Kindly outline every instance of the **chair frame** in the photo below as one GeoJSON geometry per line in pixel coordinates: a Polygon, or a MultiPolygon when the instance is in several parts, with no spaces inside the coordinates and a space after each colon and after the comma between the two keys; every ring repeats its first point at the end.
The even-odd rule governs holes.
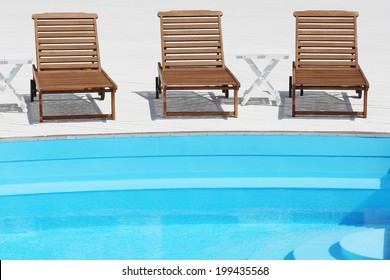
{"type": "Polygon", "coordinates": [[[289,92],[292,99],[292,116],[303,115],[350,115],[367,117],[367,99],[369,83],[358,63],[357,29],[356,31],[358,13],[349,11],[325,11],[298,11],[293,14],[296,19],[296,45],[295,62],[293,62],[292,73],[289,80],[289,92]],[[296,110],[296,90],[300,90],[301,96],[304,90],[355,90],[360,99],[363,92],[363,111],[300,111],[296,110]]]}
{"type": "Polygon", "coordinates": [[[156,84],[156,98],[159,98],[159,94],[163,93],[163,116],[219,116],[217,115],[238,117],[238,91],[240,86],[239,82],[233,74],[225,65],[222,39],[221,20],[222,12],[218,11],[196,10],[191,10],[181,11],[174,11],[160,12],[157,14],[160,20],[162,63],[158,62],[158,75],[155,80],[156,84]],[[167,111],[167,91],[172,90],[221,90],[228,98],[230,89],[234,91],[234,110],[229,112],[225,111],[201,111],[171,112],[167,111]]]}
{"type": "Polygon", "coordinates": [[[98,16],[93,13],[51,13],[33,14],[32,17],[34,21],[35,31],[36,55],[36,65],[33,65],[33,77],[30,83],[31,103],[39,92],[39,114],[40,123],[44,120],[67,119],[78,119],[101,118],[115,119],[115,93],[118,87],[115,83],[101,67],[96,20],[98,16]],[[111,93],[111,113],[107,114],[63,115],[49,116],[43,115],[43,95],[50,94],[89,93],[99,93],[101,100],[104,100],[106,91],[111,93]]]}

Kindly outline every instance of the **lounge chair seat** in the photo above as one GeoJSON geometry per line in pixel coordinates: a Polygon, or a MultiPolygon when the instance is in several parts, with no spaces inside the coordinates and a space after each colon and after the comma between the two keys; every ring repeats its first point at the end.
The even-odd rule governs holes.
{"type": "Polygon", "coordinates": [[[82,71],[63,72],[57,71],[41,72],[37,72],[36,75],[37,80],[39,80],[39,90],[46,92],[51,92],[51,91],[60,93],[65,92],[78,92],[99,91],[103,88],[108,88],[112,87],[112,82],[107,76],[104,72],[98,71],[88,71],[80,70],[82,71]]]}
{"type": "Polygon", "coordinates": [[[361,87],[365,82],[360,69],[349,69],[345,70],[333,69],[320,70],[312,69],[295,69],[295,85],[303,84],[306,88],[310,86],[317,87],[323,89],[327,87],[337,87],[337,89],[341,87],[350,88],[361,87]]]}
{"type": "Polygon", "coordinates": [[[236,81],[229,72],[224,69],[213,68],[209,69],[205,68],[198,69],[169,69],[163,71],[164,82],[172,86],[180,86],[192,88],[195,86],[201,86],[220,87],[227,84],[235,84],[236,81]]]}

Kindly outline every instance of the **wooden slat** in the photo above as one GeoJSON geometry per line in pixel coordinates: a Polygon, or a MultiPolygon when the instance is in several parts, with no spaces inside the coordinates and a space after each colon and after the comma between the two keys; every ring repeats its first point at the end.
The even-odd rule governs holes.
{"type": "Polygon", "coordinates": [[[37,34],[38,38],[65,38],[70,37],[68,38],[81,37],[95,37],[95,34],[92,32],[87,32],[89,33],[83,32],[67,32],[49,33],[43,32],[45,33],[39,33],[37,34]]]}
{"type": "Polygon", "coordinates": [[[185,67],[196,67],[215,66],[220,66],[223,64],[219,61],[193,61],[189,62],[167,62],[165,63],[166,67],[180,67],[178,66],[185,67]]]}
{"type": "Polygon", "coordinates": [[[166,49],[164,52],[164,53],[169,55],[170,54],[198,54],[213,53],[213,54],[217,53],[221,53],[221,49],[166,49]]]}
{"type": "Polygon", "coordinates": [[[341,41],[345,42],[346,41],[354,41],[355,38],[352,36],[347,37],[345,36],[299,36],[298,35],[297,40],[302,41],[341,41]]]}
{"type": "Polygon", "coordinates": [[[178,112],[180,111],[174,112],[170,112],[168,111],[164,114],[167,116],[228,116],[237,117],[237,115],[236,111],[226,111],[228,112],[222,111],[188,111],[178,112]]]}
{"type": "Polygon", "coordinates": [[[309,61],[300,61],[300,63],[299,64],[303,66],[310,66],[314,67],[319,66],[331,66],[335,67],[344,66],[354,66],[355,64],[355,62],[341,61],[313,61],[315,62],[309,61]]]}
{"type": "Polygon", "coordinates": [[[41,121],[46,120],[62,120],[83,119],[100,119],[98,118],[107,119],[115,119],[114,114],[91,114],[89,115],[64,115],[42,116],[42,117],[41,121]]]}
{"type": "Polygon", "coordinates": [[[58,50],[56,51],[67,50],[96,50],[97,48],[96,44],[84,44],[80,45],[80,44],[75,45],[71,45],[67,44],[68,45],[46,45],[40,46],[40,50],[43,51],[58,50]]]}
{"type": "Polygon", "coordinates": [[[343,31],[337,30],[306,30],[302,31],[300,30],[296,33],[299,35],[317,35],[321,36],[326,35],[355,35],[355,33],[352,29],[352,31],[347,31],[341,30],[343,31]]]}
{"type": "Polygon", "coordinates": [[[309,42],[311,41],[307,42],[303,41],[305,42],[299,42],[297,43],[297,47],[301,48],[302,47],[312,47],[316,48],[318,47],[337,48],[351,48],[355,47],[355,46],[354,42],[309,42]]]}
{"type": "Polygon", "coordinates": [[[300,23],[352,23],[352,24],[354,23],[354,19],[353,17],[345,18],[316,18],[304,17],[300,17],[296,19],[300,23]]]}
{"type": "Polygon", "coordinates": [[[222,16],[223,13],[221,11],[201,10],[173,10],[169,11],[163,11],[165,12],[160,11],[157,15],[161,18],[178,17],[186,18],[197,17],[218,17],[222,16]]]}
{"type": "Polygon", "coordinates": [[[50,26],[48,27],[38,27],[37,30],[38,33],[43,32],[59,32],[78,31],[94,31],[94,27],[92,26],[78,26],[76,27],[72,26],[62,27],[54,26],[56,27],[50,26]]]}
{"type": "Polygon", "coordinates": [[[341,53],[348,54],[352,54],[356,53],[356,50],[352,49],[337,49],[331,48],[311,49],[306,49],[299,48],[297,51],[298,54],[303,53],[312,53],[325,54],[329,53],[330,54],[343,54],[341,53]]]}
{"type": "Polygon", "coordinates": [[[168,30],[172,29],[176,30],[185,29],[217,29],[218,27],[217,22],[214,24],[163,24],[163,30],[168,30]]]}
{"type": "Polygon", "coordinates": [[[302,24],[298,24],[298,29],[344,29],[348,30],[350,29],[354,29],[354,25],[352,24],[348,25],[342,24],[337,24],[339,25],[334,24],[330,25],[331,24],[304,24],[300,23],[302,24]]]}
{"type": "Polygon", "coordinates": [[[189,37],[184,36],[182,37],[165,37],[164,36],[163,41],[168,42],[179,42],[196,41],[219,41],[220,39],[219,37],[215,36],[187,36],[189,37]]]}
{"type": "Polygon", "coordinates": [[[89,62],[94,63],[98,62],[98,59],[95,57],[69,57],[65,58],[61,57],[63,58],[41,58],[41,63],[67,63],[78,62],[76,63],[83,62],[89,62]]]}
{"type": "Polygon", "coordinates": [[[41,66],[41,70],[50,70],[48,69],[55,70],[61,70],[88,69],[95,69],[99,68],[99,65],[97,63],[93,64],[92,63],[90,64],[49,64],[42,64],[41,66]]]}
{"type": "Polygon", "coordinates": [[[63,52],[59,51],[52,52],[48,51],[41,51],[39,54],[40,57],[45,56],[45,57],[54,56],[58,57],[63,56],[96,56],[98,52],[94,51],[67,51],[63,52]]]}
{"type": "Polygon", "coordinates": [[[220,42],[188,42],[182,41],[184,42],[175,43],[177,42],[163,42],[164,46],[164,48],[199,48],[218,47],[218,49],[221,45],[220,42]]]}
{"type": "Polygon", "coordinates": [[[349,60],[349,61],[357,59],[355,55],[298,55],[298,60],[349,60]]]}
{"type": "Polygon", "coordinates": [[[165,56],[162,58],[166,61],[171,60],[219,60],[223,57],[220,55],[171,55],[167,56],[165,56]]]}
{"type": "Polygon", "coordinates": [[[309,10],[305,11],[297,11],[292,14],[296,17],[314,17],[325,18],[329,17],[336,18],[338,17],[343,18],[352,17],[356,17],[360,14],[357,12],[352,11],[336,10],[309,10]]]}
{"type": "Polygon", "coordinates": [[[38,27],[43,26],[57,26],[76,25],[93,25],[94,21],[91,19],[87,19],[85,20],[39,20],[37,21],[37,25],[38,27]]]}
{"type": "Polygon", "coordinates": [[[53,19],[57,20],[68,19],[97,19],[98,15],[95,13],[72,12],[71,12],[49,12],[45,13],[33,14],[32,17],[34,20],[47,19],[53,19]]]}
{"type": "Polygon", "coordinates": [[[218,35],[220,31],[216,30],[170,30],[168,31],[164,31],[162,32],[163,36],[176,36],[181,35],[185,36],[190,35],[212,35],[218,35]]]}
{"type": "Polygon", "coordinates": [[[175,23],[173,24],[188,23],[218,23],[218,18],[216,17],[208,18],[162,18],[162,23],[165,24],[170,24],[175,23]]]}
{"type": "Polygon", "coordinates": [[[96,39],[38,39],[38,44],[85,44],[96,43],[96,39]]]}

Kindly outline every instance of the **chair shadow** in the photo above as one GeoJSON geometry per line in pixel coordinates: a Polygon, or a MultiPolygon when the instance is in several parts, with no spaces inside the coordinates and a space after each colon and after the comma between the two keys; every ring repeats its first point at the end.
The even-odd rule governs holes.
{"type": "Polygon", "coordinates": [[[4,91],[0,91],[0,113],[23,113],[23,109],[20,106],[20,101],[16,99],[24,99],[25,101],[25,96],[22,94],[18,93],[17,95],[10,90],[6,90],[4,93],[4,91]]]}
{"type": "MultiPolygon", "coordinates": [[[[75,115],[102,114],[102,111],[96,102],[96,100],[100,100],[100,96],[96,95],[88,94],[76,95],[78,94],[48,94],[43,97],[43,114],[49,116],[57,116],[61,115],[70,116],[75,115]]],[[[41,121],[39,121],[39,103],[38,98],[33,102],[27,101],[27,105],[28,113],[27,112],[29,124],[37,123],[41,121]]],[[[94,121],[99,120],[106,123],[106,119],[98,119],[93,119],[53,120],[50,122],[72,122],[82,120],[83,122],[90,121],[94,121]]],[[[104,102],[111,102],[106,100],[104,102]]]]}
{"type": "MultiPolygon", "coordinates": [[[[358,98],[356,93],[339,92],[317,91],[305,91],[302,97],[297,90],[296,96],[296,109],[300,111],[340,111],[353,112],[353,105],[350,101],[358,98]]],[[[279,119],[292,118],[292,98],[289,97],[289,91],[279,91],[283,106],[280,106],[278,117],[279,119]]],[[[332,115],[331,118],[348,119],[353,121],[358,117],[350,115],[342,116],[332,115]]],[[[315,115],[311,116],[299,116],[299,118],[309,118],[326,119],[330,116],[324,116],[315,115]]],[[[363,106],[362,104],[360,105],[356,104],[356,106],[363,106]]]]}
{"type": "MultiPolygon", "coordinates": [[[[224,94],[217,95],[213,92],[182,91],[169,91],[167,94],[167,111],[172,112],[183,112],[190,111],[194,112],[211,111],[222,112],[224,111],[223,106],[228,105],[234,106],[234,100],[231,98],[225,98],[224,94]]],[[[157,100],[155,91],[133,91],[137,94],[148,101],[149,105],[151,120],[163,119],[163,99],[161,94],[157,100]]],[[[219,118],[227,119],[227,116],[196,116],[196,118],[219,118]]],[[[185,116],[179,116],[174,118],[190,119],[195,117],[185,116]]]]}
{"type": "Polygon", "coordinates": [[[23,111],[19,106],[18,104],[11,103],[9,104],[0,104],[0,113],[23,113],[23,111]]]}

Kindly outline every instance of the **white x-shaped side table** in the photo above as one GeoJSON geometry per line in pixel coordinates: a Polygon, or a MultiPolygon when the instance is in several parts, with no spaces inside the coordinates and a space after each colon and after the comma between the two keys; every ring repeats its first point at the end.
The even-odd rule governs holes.
{"type": "MultiPolygon", "coordinates": [[[[281,59],[289,59],[289,55],[285,54],[249,54],[247,55],[237,55],[236,58],[239,59],[244,59],[255,74],[256,74],[257,78],[250,87],[244,92],[243,99],[240,105],[245,105],[250,98],[252,93],[256,91],[263,83],[267,86],[269,90],[269,94],[273,97],[277,105],[281,105],[281,99],[279,94],[267,79],[268,76],[281,59]],[[260,70],[254,60],[257,59],[266,59],[270,60],[269,62],[263,70],[260,70]]],[[[270,104],[272,104],[271,99],[270,100],[270,104]]]]}
{"type": "Polygon", "coordinates": [[[0,65],[14,65],[12,69],[10,71],[7,76],[5,76],[0,72],[0,93],[5,92],[8,90],[11,90],[18,100],[18,106],[25,112],[27,111],[27,107],[24,98],[20,96],[12,85],[11,83],[21,68],[24,64],[32,64],[32,59],[30,58],[14,58],[0,57],[0,65]]]}

